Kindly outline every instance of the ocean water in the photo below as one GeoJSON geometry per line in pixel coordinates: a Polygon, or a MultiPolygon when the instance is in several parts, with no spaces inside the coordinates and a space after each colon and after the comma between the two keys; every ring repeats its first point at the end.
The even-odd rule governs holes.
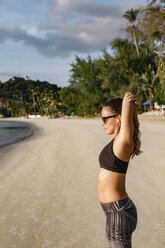
{"type": "Polygon", "coordinates": [[[28,123],[15,121],[0,121],[0,147],[2,147],[9,144],[14,143],[27,137],[31,135],[32,134],[32,130],[30,125],[28,123]]]}

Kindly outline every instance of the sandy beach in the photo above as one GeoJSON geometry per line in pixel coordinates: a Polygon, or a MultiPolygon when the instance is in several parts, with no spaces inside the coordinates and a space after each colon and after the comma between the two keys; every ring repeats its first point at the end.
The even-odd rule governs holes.
{"type": "MultiPolygon", "coordinates": [[[[44,119],[22,120],[35,125],[34,135],[24,140],[0,149],[0,223],[1,227],[0,238],[0,248],[107,248],[105,234],[105,216],[98,200],[97,187],[97,177],[99,169],[98,157],[101,150],[113,137],[106,134],[101,125],[101,119],[44,119]]],[[[164,210],[165,200],[165,164],[164,160],[165,142],[165,121],[153,119],[139,118],[140,124],[142,147],[144,153],[130,161],[127,174],[126,186],[127,192],[130,197],[134,202],[138,211],[138,224],[136,229],[132,236],[133,248],[165,248],[165,214],[164,210]]]]}

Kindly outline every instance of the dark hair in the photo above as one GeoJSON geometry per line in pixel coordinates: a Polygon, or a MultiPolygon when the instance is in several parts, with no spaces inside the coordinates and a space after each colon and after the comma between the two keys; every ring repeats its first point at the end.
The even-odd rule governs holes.
{"type": "MultiPolygon", "coordinates": [[[[134,132],[133,137],[134,145],[134,149],[132,153],[131,154],[131,158],[132,158],[136,155],[140,155],[143,151],[140,150],[141,144],[140,138],[141,134],[140,130],[139,129],[140,124],[139,123],[137,118],[136,120],[133,116],[134,132]]],[[[121,115],[122,105],[123,98],[114,98],[106,102],[103,106],[103,107],[107,107],[113,113],[119,115],[121,115]]],[[[118,128],[117,133],[119,133],[119,129],[118,128]]]]}

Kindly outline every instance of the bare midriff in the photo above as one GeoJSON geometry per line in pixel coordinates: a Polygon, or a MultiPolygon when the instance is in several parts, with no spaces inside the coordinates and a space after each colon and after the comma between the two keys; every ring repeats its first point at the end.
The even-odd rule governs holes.
{"type": "Polygon", "coordinates": [[[107,170],[103,168],[100,168],[98,175],[98,193],[100,202],[107,203],[107,202],[111,202],[119,200],[124,199],[128,196],[125,188],[125,184],[126,174],[119,173],[107,170]]]}

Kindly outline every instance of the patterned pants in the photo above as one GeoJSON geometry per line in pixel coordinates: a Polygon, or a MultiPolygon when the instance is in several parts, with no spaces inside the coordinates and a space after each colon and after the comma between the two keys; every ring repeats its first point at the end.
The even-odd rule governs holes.
{"type": "Polygon", "coordinates": [[[132,234],[135,231],[137,223],[137,210],[135,205],[128,195],[127,198],[109,203],[104,203],[100,202],[101,205],[104,211],[106,218],[106,224],[105,228],[107,241],[108,245],[108,248],[132,248],[131,240],[132,234]]]}

